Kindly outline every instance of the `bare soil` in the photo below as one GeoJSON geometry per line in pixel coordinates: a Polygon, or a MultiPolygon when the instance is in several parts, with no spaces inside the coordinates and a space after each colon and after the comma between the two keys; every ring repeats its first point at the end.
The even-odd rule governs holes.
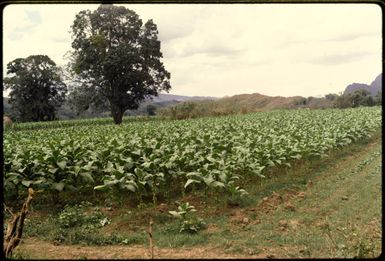
{"type": "MultiPolygon", "coordinates": [[[[83,258],[92,259],[150,259],[151,256],[149,248],[142,246],[77,246],[57,245],[33,238],[28,238],[23,240],[22,245],[22,251],[28,254],[30,258],[55,259],[79,259],[83,258]],[[40,253],[37,253],[37,250],[44,250],[40,253]]],[[[163,259],[200,259],[204,258],[211,259],[219,258],[224,259],[245,258],[244,256],[235,254],[225,254],[222,249],[211,247],[202,247],[171,249],[154,247],[154,258],[163,259]]],[[[267,257],[263,254],[247,256],[246,258],[265,258],[267,257]]]]}

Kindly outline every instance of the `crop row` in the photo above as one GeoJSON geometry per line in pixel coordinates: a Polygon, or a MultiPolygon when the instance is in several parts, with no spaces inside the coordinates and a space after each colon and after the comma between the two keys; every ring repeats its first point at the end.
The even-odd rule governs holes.
{"type": "Polygon", "coordinates": [[[176,121],[148,121],[122,125],[84,126],[17,132],[5,132],[4,137],[4,185],[5,193],[10,193],[31,186],[37,189],[54,190],[80,190],[91,187],[102,190],[107,189],[124,190],[132,192],[140,200],[145,195],[152,195],[155,202],[157,195],[167,193],[171,187],[176,185],[183,190],[191,186],[209,189],[214,188],[228,192],[232,196],[246,192],[236,185],[238,179],[248,175],[257,175],[263,177],[265,168],[284,164],[288,166],[295,159],[312,156],[325,156],[330,149],[344,146],[357,140],[369,137],[381,127],[381,108],[377,107],[340,110],[301,110],[277,111],[244,115],[176,121]]]}
{"type": "MultiPolygon", "coordinates": [[[[35,130],[48,129],[69,127],[80,126],[91,126],[110,125],[113,121],[111,117],[100,117],[102,118],[82,119],[58,120],[53,121],[39,122],[14,123],[10,126],[3,125],[6,132],[11,131],[35,130]]],[[[152,117],[146,116],[124,116],[123,119],[123,123],[128,123],[148,121],[161,120],[161,118],[153,116],[152,117]]]]}

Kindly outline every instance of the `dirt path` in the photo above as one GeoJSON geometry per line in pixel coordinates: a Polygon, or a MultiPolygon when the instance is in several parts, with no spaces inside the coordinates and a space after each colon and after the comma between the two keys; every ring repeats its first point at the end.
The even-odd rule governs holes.
{"type": "MultiPolygon", "coordinates": [[[[91,246],[64,246],[66,245],[54,246],[53,244],[43,241],[29,238],[23,241],[22,247],[23,251],[29,253],[29,257],[33,258],[62,259],[143,259],[150,259],[151,257],[149,249],[142,246],[101,246],[97,247],[91,246]],[[38,254],[35,252],[39,249],[43,249],[43,253],[38,254]]],[[[189,259],[207,258],[211,259],[216,258],[239,258],[243,256],[233,254],[231,255],[225,254],[220,249],[205,247],[184,248],[176,249],[160,249],[156,247],[154,249],[154,258],[165,258],[180,259],[184,258],[189,259]]]]}
{"type": "MultiPolygon", "coordinates": [[[[226,223],[231,232],[226,240],[224,234],[212,232],[209,244],[205,246],[182,248],[155,248],[155,258],[189,259],[200,258],[269,258],[274,257],[281,258],[306,257],[315,258],[377,256],[381,253],[381,243],[382,237],[381,222],[382,218],[381,207],[382,197],[381,186],[381,161],[382,153],[381,138],[366,145],[362,145],[360,150],[352,154],[335,158],[327,165],[315,170],[312,180],[307,187],[293,191],[285,190],[277,191],[254,207],[250,207],[236,211],[226,223]],[[227,239],[237,246],[239,251],[228,251],[228,246],[224,243],[227,239]],[[246,219],[243,225],[236,225],[246,219]]],[[[131,259],[150,258],[149,249],[145,246],[97,246],[57,245],[34,238],[24,238],[18,250],[25,258],[62,259],[131,259]]]]}

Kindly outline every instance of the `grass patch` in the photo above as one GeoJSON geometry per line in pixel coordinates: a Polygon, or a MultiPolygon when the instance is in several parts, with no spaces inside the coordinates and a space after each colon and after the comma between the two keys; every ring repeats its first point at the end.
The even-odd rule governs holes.
{"type": "Polygon", "coordinates": [[[44,240],[54,242],[61,244],[66,244],[70,245],[75,244],[90,245],[135,244],[144,244],[146,241],[146,235],[138,233],[132,233],[128,235],[125,235],[118,233],[109,234],[104,232],[103,227],[109,223],[109,219],[102,214],[97,207],[94,208],[76,205],[74,206],[66,206],[59,214],[48,214],[43,218],[38,219],[36,218],[26,220],[24,234],[27,237],[37,237],[44,240]]]}

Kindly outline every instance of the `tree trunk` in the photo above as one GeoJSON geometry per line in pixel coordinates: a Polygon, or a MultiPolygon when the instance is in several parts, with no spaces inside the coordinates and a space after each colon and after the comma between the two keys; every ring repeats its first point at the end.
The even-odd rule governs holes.
{"type": "Polygon", "coordinates": [[[122,108],[118,105],[111,103],[111,113],[114,120],[115,124],[121,124],[122,122],[123,115],[124,111],[123,108],[122,108]]]}
{"type": "Polygon", "coordinates": [[[11,257],[13,251],[19,244],[23,233],[24,221],[28,212],[28,209],[33,198],[34,192],[32,188],[28,188],[28,197],[21,209],[20,213],[16,214],[12,213],[4,204],[5,209],[9,211],[13,218],[8,222],[7,232],[4,238],[3,247],[3,252],[7,258],[11,257]]]}

